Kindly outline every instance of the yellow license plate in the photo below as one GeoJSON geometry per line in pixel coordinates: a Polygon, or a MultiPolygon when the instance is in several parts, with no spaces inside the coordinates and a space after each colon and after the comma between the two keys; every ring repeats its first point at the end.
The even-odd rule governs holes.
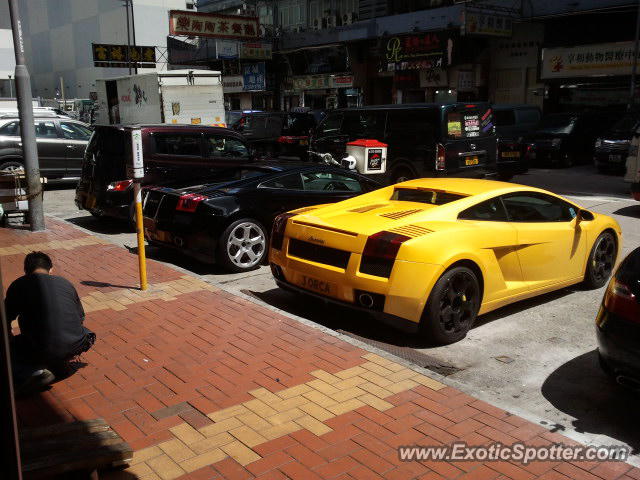
{"type": "Polygon", "coordinates": [[[170,232],[163,231],[159,230],[148,230],[147,228],[147,235],[149,239],[161,242],[167,243],[171,243],[171,236],[170,232]]]}
{"type": "Polygon", "coordinates": [[[472,156],[474,157],[466,157],[465,160],[465,165],[467,166],[478,165],[479,161],[479,160],[477,156],[472,156]]]}
{"type": "Polygon", "coordinates": [[[328,282],[304,275],[300,275],[298,278],[298,283],[301,287],[324,295],[333,296],[335,295],[336,288],[333,283],[328,282]]]}
{"type": "Polygon", "coordinates": [[[309,143],[307,139],[301,139],[300,141],[300,145],[308,145],[309,143]]]}
{"type": "Polygon", "coordinates": [[[516,158],[520,157],[520,152],[518,151],[510,151],[506,152],[502,152],[501,155],[504,158],[516,158]]]}

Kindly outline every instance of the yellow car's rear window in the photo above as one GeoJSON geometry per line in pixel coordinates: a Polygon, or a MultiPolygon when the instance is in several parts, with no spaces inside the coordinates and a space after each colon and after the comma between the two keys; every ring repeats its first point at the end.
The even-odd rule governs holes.
{"type": "Polygon", "coordinates": [[[433,205],[442,205],[464,198],[465,195],[432,189],[395,188],[390,200],[413,202],[422,203],[433,205]]]}

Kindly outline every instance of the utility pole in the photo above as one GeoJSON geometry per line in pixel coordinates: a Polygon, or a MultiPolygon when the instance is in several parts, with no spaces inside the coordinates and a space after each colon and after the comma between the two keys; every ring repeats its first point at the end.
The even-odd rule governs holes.
{"type": "Polygon", "coordinates": [[[23,157],[27,182],[30,227],[31,231],[41,231],[45,229],[42,188],[34,124],[32,96],[29,72],[25,63],[23,35],[17,0],[8,0],[9,4],[16,64],[15,71],[15,84],[19,115],[23,157]]]}
{"type": "Polygon", "coordinates": [[[130,49],[131,45],[130,32],[129,9],[129,0],[124,0],[124,4],[126,11],[126,18],[127,40],[127,46],[126,57],[128,68],[128,72],[131,76],[132,70],[130,55],[130,49]]]}
{"type": "MultiPolygon", "coordinates": [[[[133,46],[135,49],[136,45],[135,20],[134,13],[133,0],[127,0],[127,1],[131,8],[131,20],[132,38],[133,46]]],[[[138,62],[134,62],[134,73],[138,75],[138,62]]]]}

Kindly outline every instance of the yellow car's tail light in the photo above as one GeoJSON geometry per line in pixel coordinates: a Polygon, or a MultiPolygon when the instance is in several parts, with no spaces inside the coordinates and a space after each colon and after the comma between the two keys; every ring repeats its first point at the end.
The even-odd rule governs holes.
{"type": "Polygon", "coordinates": [[[287,220],[297,214],[291,213],[284,213],[277,216],[274,221],[272,229],[271,240],[271,247],[281,251],[284,238],[284,234],[286,229],[287,220]]]}
{"type": "Polygon", "coordinates": [[[372,235],[368,238],[363,251],[359,272],[387,278],[390,276],[396,257],[401,245],[411,238],[407,236],[386,231],[382,231],[372,235]]]}

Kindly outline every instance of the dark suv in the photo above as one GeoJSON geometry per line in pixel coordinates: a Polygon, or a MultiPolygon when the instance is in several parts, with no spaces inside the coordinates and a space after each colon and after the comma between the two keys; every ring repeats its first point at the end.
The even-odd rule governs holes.
{"type": "Polygon", "coordinates": [[[310,152],[329,153],[338,161],[345,156],[347,142],[358,139],[375,139],[388,144],[387,161],[387,178],[391,184],[413,178],[444,175],[469,176],[481,176],[495,166],[496,144],[491,107],[486,103],[466,104],[419,104],[387,105],[341,109],[330,112],[314,131],[310,143],[310,152]]]}
{"type": "Polygon", "coordinates": [[[296,157],[303,160],[308,159],[309,133],[316,125],[316,120],[313,114],[309,113],[285,112],[252,112],[244,114],[229,127],[241,134],[256,151],[267,156],[296,157]]]}
{"type": "Polygon", "coordinates": [[[632,112],[625,115],[610,127],[611,128],[595,141],[594,158],[594,162],[597,168],[601,172],[611,171],[617,173],[624,174],[626,169],[626,161],[633,136],[640,124],[640,112],[632,112]]]}
{"type": "MultiPolygon", "coordinates": [[[[45,116],[36,116],[34,122],[40,169],[42,176],[49,178],[76,177],[80,174],[83,155],[91,134],[91,129],[87,124],[65,117],[59,117],[53,114],[45,116]]],[[[9,171],[22,169],[24,165],[22,154],[22,143],[20,135],[20,122],[16,115],[0,115],[0,171],[9,171]]]]}
{"type": "Polygon", "coordinates": [[[158,125],[126,126],[97,126],[85,153],[80,180],[77,187],[75,201],[78,208],[88,210],[95,216],[107,216],[131,220],[133,216],[133,192],[131,176],[128,170],[131,166],[131,128],[141,128],[145,176],[141,183],[157,185],[170,181],[204,178],[219,169],[253,161],[252,151],[241,136],[225,128],[185,125],[158,125]]]}

